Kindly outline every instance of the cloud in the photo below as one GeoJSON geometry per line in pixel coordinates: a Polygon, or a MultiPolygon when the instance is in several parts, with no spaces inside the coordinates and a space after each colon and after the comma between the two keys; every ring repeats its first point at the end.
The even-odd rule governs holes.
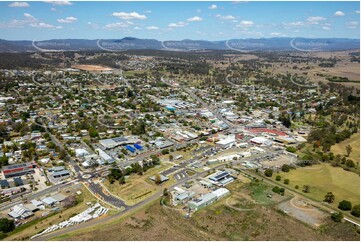
{"type": "Polygon", "coordinates": [[[49,10],[56,12],[57,10],[57,9],[53,7],[49,10]]]}
{"type": "Polygon", "coordinates": [[[209,6],[209,9],[214,10],[218,8],[217,5],[213,4],[214,5],[209,6]]]}
{"type": "Polygon", "coordinates": [[[32,21],[36,21],[37,19],[35,17],[28,13],[24,13],[23,16],[28,20],[32,21]]]}
{"type": "Polygon", "coordinates": [[[58,28],[54,26],[53,25],[42,22],[38,23],[31,23],[30,25],[31,27],[40,28],[58,28]]]}
{"type": "Polygon", "coordinates": [[[130,24],[125,22],[117,22],[115,23],[111,23],[104,26],[104,29],[112,30],[115,29],[119,29],[126,28],[130,26],[130,24]]]}
{"type": "Polygon", "coordinates": [[[74,4],[69,1],[63,0],[61,1],[43,1],[45,2],[53,5],[60,6],[67,6],[72,5],[74,4]]]}
{"type": "Polygon", "coordinates": [[[189,22],[198,22],[204,20],[200,17],[196,16],[195,17],[189,18],[186,20],[189,22]]]}
{"type": "Polygon", "coordinates": [[[114,12],[112,15],[112,16],[117,17],[121,19],[127,20],[134,19],[138,19],[143,20],[148,18],[144,15],[142,15],[136,12],[132,12],[128,13],[124,12],[114,12]]]}
{"type": "Polygon", "coordinates": [[[360,28],[358,27],[359,23],[360,22],[354,21],[350,21],[352,22],[349,22],[345,25],[347,25],[347,28],[351,29],[360,28]]]}
{"type": "Polygon", "coordinates": [[[272,36],[281,36],[282,34],[283,33],[273,32],[269,34],[272,36]]]}
{"type": "Polygon", "coordinates": [[[327,19],[326,18],[319,16],[312,16],[314,17],[309,17],[307,18],[308,24],[319,24],[319,21],[323,21],[327,19]]]}
{"type": "Polygon", "coordinates": [[[289,27],[303,26],[306,24],[304,22],[298,21],[296,22],[283,23],[284,26],[289,27]]]}
{"type": "Polygon", "coordinates": [[[345,15],[346,14],[341,11],[336,11],[334,14],[334,16],[340,17],[345,15]]]}
{"type": "Polygon", "coordinates": [[[30,5],[26,2],[14,2],[12,3],[11,3],[7,6],[12,7],[18,8],[23,7],[29,7],[30,5]]]}
{"type": "Polygon", "coordinates": [[[167,26],[170,28],[177,28],[184,27],[188,24],[184,22],[179,22],[177,23],[171,23],[167,26]]]}
{"type": "Polygon", "coordinates": [[[331,28],[327,26],[323,26],[322,29],[325,30],[331,30],[331,28]]]}
{"type": "Polygon", "coordinates": [[[94,29],[98,29],[99,28],[99,24],[91,22],[87,22],[87,24],[90,28],[94,29]]]}
{"type": "Polygon", "coordinates": [[[156,26],[149,26],[147,27],[146,28],[146,29],[151,30],[157,30],[160,28],[156,26]]]}
{"type": "Polygon", "coordinates": [[[244,21],[240,21],[240,23],[236,26],[239,27],[245,28],[250,27],[254,25],[254,22],[252,21],[246,20],[242,20],[244,21]]]}
{"type": "Polygon", "coordinates": [[[141,28],[137,26],[133,28],[135,29],[133,30],[140,30],[141,28]]]}
{"type": "Polygon", "coordinates": [[[73,23],[78,20],[76,17],[67,17],[64,19],[58,19],[56,20],[60,23],[73,23]]]}
{"type": "Polygon", "coordinates": [[[223,20],[234,20],[235,18],[235,17],[231,15],[227,15],[223,16],[219,14],[217,14],[216,17],[223,20]]]}
{"type": "Polygon", "coordinates": [[[358,10],[354,12],[357,14],[360,14],[360,11],[358,10]]]}

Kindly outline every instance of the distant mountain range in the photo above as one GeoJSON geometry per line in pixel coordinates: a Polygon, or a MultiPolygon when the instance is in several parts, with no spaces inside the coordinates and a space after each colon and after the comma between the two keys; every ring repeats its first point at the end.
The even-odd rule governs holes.
{"type": "Polygon", "coordinates": [[[51,51],[123,51],[132,49],[138,50],[143,49],[179,51],[196,51],[219,50],[230,50],[243,52],[260,51],[330,51],[360,49],[360,39],[334,38],[271,38],[249,39],[235,39],[220,41],[192,40],[170,41],[159,41],[155,39],[142,39],[131,37],[127,37],[122,39],[106,39],[102,40],[74,39],[55,39],[40,41],[31,41],[27,40],[19,41],[0,40],[0,52],[28,52],[51,51]]]}

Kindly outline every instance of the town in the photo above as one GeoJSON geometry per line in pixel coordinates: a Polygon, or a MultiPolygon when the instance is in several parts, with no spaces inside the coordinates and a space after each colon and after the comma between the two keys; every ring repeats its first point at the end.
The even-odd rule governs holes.
{"type": "MultiPolygon", "coordinates": [[[[178,210],[185,218],[217,201],[225,200],[230,207],[238,208],[232,195],[239,183],[252,184],[272,178],[267,185],[271,187],[262,191],[265,200],[279,204],[277,209],[317,228],[325,216],[324,209],[336,213],[337,209],[331,205],[322,204],[322,209],[313,206],[307,213],[302,214],[303,207],[315,202],[306,196],[313,184],[298,184],[286,178],[281,182],[281,176],[272,174],[284,174],[322,161],[347,170],[343,172],[357,175],[353,171],[359,171],[359,161],[348,158],[353,149],[345,147],[346,156],[330,152],[332,141],[321,139],[322,130],[336,128],[336,144],[358,132],[359,119],[358,104],[352,100],[355,88],[341,87],[335,92],[335,85],[321,83],[309,84],[306,88],[294,81],[299,76],[291,74],[277,77],[284,81],[282,92],[276,83],[270,86],[262,81],[244,81],[234,72],[251,67],[247,63],[214,69],[225,77],[219,84],[217,73],[211,76],[211,85],[206,84],[207,75],[198,74],[199,79],[189,79],[193,73],[186,74],[180,65],[178,70],[161,71],[169,60],[139,55],[129,55],[122,65],[125,70],[91,65],[74,65],[70,67],[46,70],[6,69],[0,70],[3,81],[1,95],[1,131],[2,135],[1,170],[1,209],[3,217],[13,219],[18,228],[46,220],[51,222],[24,230],[23,239],[45,239],[56,230],[59,234],[65,228],[70,230],[77,225],[99,217],[105,220],[133,210],[161,197],[161,205],[178,210]],[[348,109],[339,109],[340,114],[333,119],[334,124],[315,129],[329,114],[330,105],[348,105],[348,109]],[[282,197],[304,204],[296,212],[282,197]],[[346,127],[343,120],[348,120],[346,127]],[[148,68],[155,70],[149,73],[148,68]]],[[[351,223],[358,224],[353,215],[355,206],[351,213],[342,215],[351,223]]],[[[247,78],[267,74],[261,70],[258,74],[248,72],[247,78]]],[[[174,63],[183,61],[172,58],[174,63]]],[[[336,197],[339,202],[344,198],[336,197]]]]}

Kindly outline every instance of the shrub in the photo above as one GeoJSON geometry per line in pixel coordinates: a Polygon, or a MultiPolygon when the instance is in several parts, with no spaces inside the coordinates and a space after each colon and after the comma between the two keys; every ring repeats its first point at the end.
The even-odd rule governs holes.
{"type": "Polygon", "coordinates": [[[337,222],[341,222],[343,217],[343,214],[341,213],[333,213],[331,216],[331,217],[333,220],[333,221],[337,222]]]}
{"type": "Polygon", "coordinates": [[[351,214],[356,217],[360,217],[360,204],[358,205],[353,206],[352,211],[351,209],[351,214]]]}
{"type": "Polygon", "coordinates": [[[352,209],[352,205],[350,201],[344,200],[343,200],[339,203],[338,208],[345,211],[350,210],[352,209]]]}
{"type": "Polygon", "coordinates": [[[273,170],[271,169],[266,169],[264,173],[266,177],[267,176],[268,177],[272,177],[273,173],[273,170]]]}

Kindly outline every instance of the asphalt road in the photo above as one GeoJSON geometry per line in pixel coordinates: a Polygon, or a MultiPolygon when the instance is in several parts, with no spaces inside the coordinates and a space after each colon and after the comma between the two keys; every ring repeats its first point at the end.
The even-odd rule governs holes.
{"type": "MultiPolygon", "coordinates": [[[[112,216],[100,218],[96,220],[92,220],[88,222],[79,224],[74,226],[61,229],[48,234],[42,235],[32,240],[39,241],[49,240],[55,237],[74,232],[81,229],[85,229],[90,227],[102,224],[105,226],[105,223],[118,219],[132,212],[133,212],[147,204],[154,201],[162,196],[163,191],[161,191],[133,206],[128,206],[121,212],[112,216]]],[[[184,183],[190,180],[199,178],[205,175],[209,171],[205,171],[196,174],[192,176],[178,182],[168,188],[170,190],[177,186],[179,186],[184,183]]],[[[215,169],[225,166],[225,163],[215,167],[215,169]]]]}

